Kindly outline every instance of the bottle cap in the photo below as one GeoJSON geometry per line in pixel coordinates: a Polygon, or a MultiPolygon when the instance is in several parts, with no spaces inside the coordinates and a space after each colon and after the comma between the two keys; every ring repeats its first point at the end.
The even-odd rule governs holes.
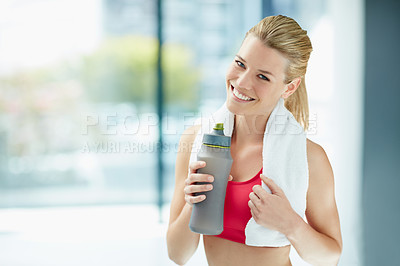
{"type": "Polygon", "coordinates": [[[203,137],[203,144],[219,148],[230,148],[231,144],[231,137],[227,136],[225,136],[223,131],[224,127],[223,128],[223,123],[216,123],[214,127],[212,132],[209,134],[204,134],[203,137]]]}
{"type": "Polygon", "coordinates": [[[224,123],[216,123],[213,129],[216,130],[223,130],[224,129],[223,124],[224,123]]]}

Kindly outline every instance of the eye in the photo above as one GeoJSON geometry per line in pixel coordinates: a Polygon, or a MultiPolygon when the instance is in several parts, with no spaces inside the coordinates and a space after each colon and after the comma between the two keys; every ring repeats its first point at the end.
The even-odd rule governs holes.
{"type": "Polygon", "coordinates": [[[264,80],[270,81],[270,79],[265,76],[261,74],[259,74],[258,77],[264,80]]]}
{"type": "Polygon", "coordinates": [[[240,61],[239,60],[235,60],[236,64],[240,67],[245,68],[245,65],[240,61]]]}

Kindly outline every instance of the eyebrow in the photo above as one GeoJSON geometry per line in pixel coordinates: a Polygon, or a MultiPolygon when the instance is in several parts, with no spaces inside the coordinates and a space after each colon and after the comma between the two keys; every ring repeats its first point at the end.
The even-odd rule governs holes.
{"type": "MultiPolygon", "coordinates": [[[[271,72],[264,70],[259,69],[257,70],[263,73],[271,75],[271,76],[275,77],[271,72]]],[[[235,56],[237,57],[244,62],[247,63],[245,59],[238,55],[235,56]]]]}

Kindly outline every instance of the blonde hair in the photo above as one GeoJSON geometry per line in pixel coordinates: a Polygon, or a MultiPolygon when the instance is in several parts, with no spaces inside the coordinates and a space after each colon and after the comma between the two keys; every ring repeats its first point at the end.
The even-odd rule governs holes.
{"type": "Polygon", "coordinates": [[[303,30],[294,19],[280,15],[266,17],[246,33],[246,37],[250,34],[252,34],[259,38],[266,46],[278,50],[289,62],[286,70],[284,82],[287,84],[297,77],[301,77],[301,82],[296,91],[285,100],[285,106],[294,116],[297,121],[303,126],[304,130],[308,130],[309,109],[308,104],[308,100],[305,82],[305,76],[309,57],[312,50],[311,42],[307,34],[307,31],[303,30]]]}

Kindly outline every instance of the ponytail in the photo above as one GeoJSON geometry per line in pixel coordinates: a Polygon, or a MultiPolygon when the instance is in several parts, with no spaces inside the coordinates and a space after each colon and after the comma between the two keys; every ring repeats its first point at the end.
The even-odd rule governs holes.
{"type": "Polygon", "coordinates": [[[308,129],[309,123],[309,113],[308,98],[306,88],[305,80],[304,76],[303,76],[300,84],[296,91],[286,99],[285,100],[285,106],[293,115],[299,124],[303,127],[305,131],[308,129]]]}

